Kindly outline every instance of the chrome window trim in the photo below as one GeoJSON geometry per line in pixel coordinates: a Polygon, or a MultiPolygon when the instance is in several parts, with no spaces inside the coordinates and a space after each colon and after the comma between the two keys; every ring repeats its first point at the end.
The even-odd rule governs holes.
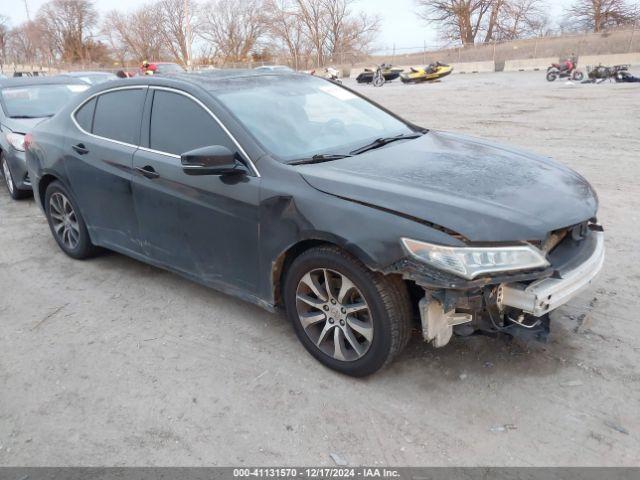
{"type": "MultiPolygon", "coordinates": [[[[150,85],[149,88],[155,90],[167,91],[185,96],[193,101],[207,112],[233,142],[236,146],[241,154],[246,158],[249,163],[249,166],[255,177],[261,178],[261,176],[254,163],[251,158],[233,135],[215,114],[202,102],[191,94],[175,88],[162,86],[150,85]]],[[[180,156],[166,152],[159,151],[148,148],[140,147],[145,150],[169,156],[180,158],[180,156]]]]}
{"type": "Polygon", "coordinates": [[[76,128],[86,135],[103,140],[149,152],[158,154],[178,159],[182,158],[178,155],[132,144],[109,138],[100,136],[86,131],[79,125],[75,117],[77,111],[94,98],[107,93],[123,90],[142,89],[140,90],[149,89],[167,91],[185,96],[193,101],[207,112],[216,122],[234,143],[242,155],[246,158],[255,177],[260,178],[260,174],[251,158],[233,135],[214,113],[198,99],[192,95],[176,88],[152,85],[131,85],[127,86],[116,87],[100,91],[93,94],[87,98],[79,105],[71,111],[70,116],[72,121],[76,128]]]}
{"type": "Polygon", "coordinates": [[[148,152],[162,155],[173,158],[180,159],[181,159],[181,156],[174,154],[157,150],[152,149],[150,148],[139,146],[139,150],[142,150],[148,152]]]}
{"type": "Polygon", "coordinates": [[[78,130],[87,135],[95,138],[134,148],[139,148],[139,146],[132,144],[94,134],[86,131],[79,125],[75,117],[78,110],[94,98],[98,97],[100,95],[116,91],[138,89],[143,90],[149,87],[145,85],[132,85],[130,86],[115,87],[110,89],[100,91],[93,94],[86,99],[71,112],[70,115],[72,121],[78,130]]]}

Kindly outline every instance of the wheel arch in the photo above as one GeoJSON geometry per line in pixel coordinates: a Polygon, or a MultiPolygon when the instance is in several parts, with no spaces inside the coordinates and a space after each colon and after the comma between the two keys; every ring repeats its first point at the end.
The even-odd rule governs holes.
{"type": "Polygon", "coordinates": [[[45,173],[40,179],[37,186],[37,191],[38,199],[40,200],[40,204],[44,211],[45,208],[45,197],[46,191],[49,185],[55,181],[58,181],[64,183],[59,177],[50,173],[45,173]]]}
{"type": "Polygon", "coordinates": [[[312,248],[320,246],[333,246],[339,248],[353,256],[361,262],[368,268],[372,270],[379,270],[375,261],[364,251],[356,245],[347,242],[337,237],[325,235],[316,235],[298,241],[282,251],[273,261],[271,267],[271,286],[274,306],[282,306],[283,302],[282,295],[282,285],[289,267],[298,256],[312,248]]]}

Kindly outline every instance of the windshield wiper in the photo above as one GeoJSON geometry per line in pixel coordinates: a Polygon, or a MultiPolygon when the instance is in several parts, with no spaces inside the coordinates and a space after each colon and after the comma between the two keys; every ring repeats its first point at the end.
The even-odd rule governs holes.
{"type": "Polygon", "coordinates": [[[424,134],[416,132],[416,133],[407,134],[403,134],[396,136],[391,137],[379,138],[368,144],[364,146],[354,150],[349,153],[352,155],[358,155],[365,152],[375,149],[379,148],[393,142],[401,140],[406,140],[415,139],[420,137],[424,134]]]}
{"type": "Polygon", "coordinates": [[[304,159],[296,160],[287,163],[290,165],[299,165],[319,163],[336,160],[337,160],[354,156],[350,154],[317,154],[312,157],[304,159]]]}

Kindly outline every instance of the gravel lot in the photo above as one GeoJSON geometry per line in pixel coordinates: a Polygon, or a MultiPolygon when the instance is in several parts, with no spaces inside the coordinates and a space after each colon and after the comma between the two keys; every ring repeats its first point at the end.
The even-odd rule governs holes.
{"type": "Polygon", "coordinates": [[[357,87],[384,105],[425,127],[463,132],[525,147],[552,156],[583,174],[597,188],[601,202],[600,219],[606,229],[608,257],[598,282],[553,315],[551,342],[546,345],[525,346],[482,336],[458,339],[439,351],[422,343],[417,335],[402,356],[390,367],[365,380],[346,378],[323,368],[306,353],[282,315],[275,315],[115,253],[81,263],[63,256],[33,201],[11,202],[4,188],[0,192],[0,465],[333,465],[332,452],[354,465],[577,465],[640,466],[640,301],[637,290],[640,285],[640,84],[573,85],[562,82],[548,84],[540,73],[455,75],[436,85],[357,87]]]}

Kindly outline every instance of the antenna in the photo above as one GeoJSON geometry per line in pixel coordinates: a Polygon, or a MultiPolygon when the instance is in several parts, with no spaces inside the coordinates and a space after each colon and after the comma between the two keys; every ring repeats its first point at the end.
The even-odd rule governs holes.
{"type": "Polygon", "coordinates": [[[31,20],[30,15],[29,7],[28,4],[28,0],[24,0],[24,4],[26,13],[27,19],[29,22],[31,20]]]}

